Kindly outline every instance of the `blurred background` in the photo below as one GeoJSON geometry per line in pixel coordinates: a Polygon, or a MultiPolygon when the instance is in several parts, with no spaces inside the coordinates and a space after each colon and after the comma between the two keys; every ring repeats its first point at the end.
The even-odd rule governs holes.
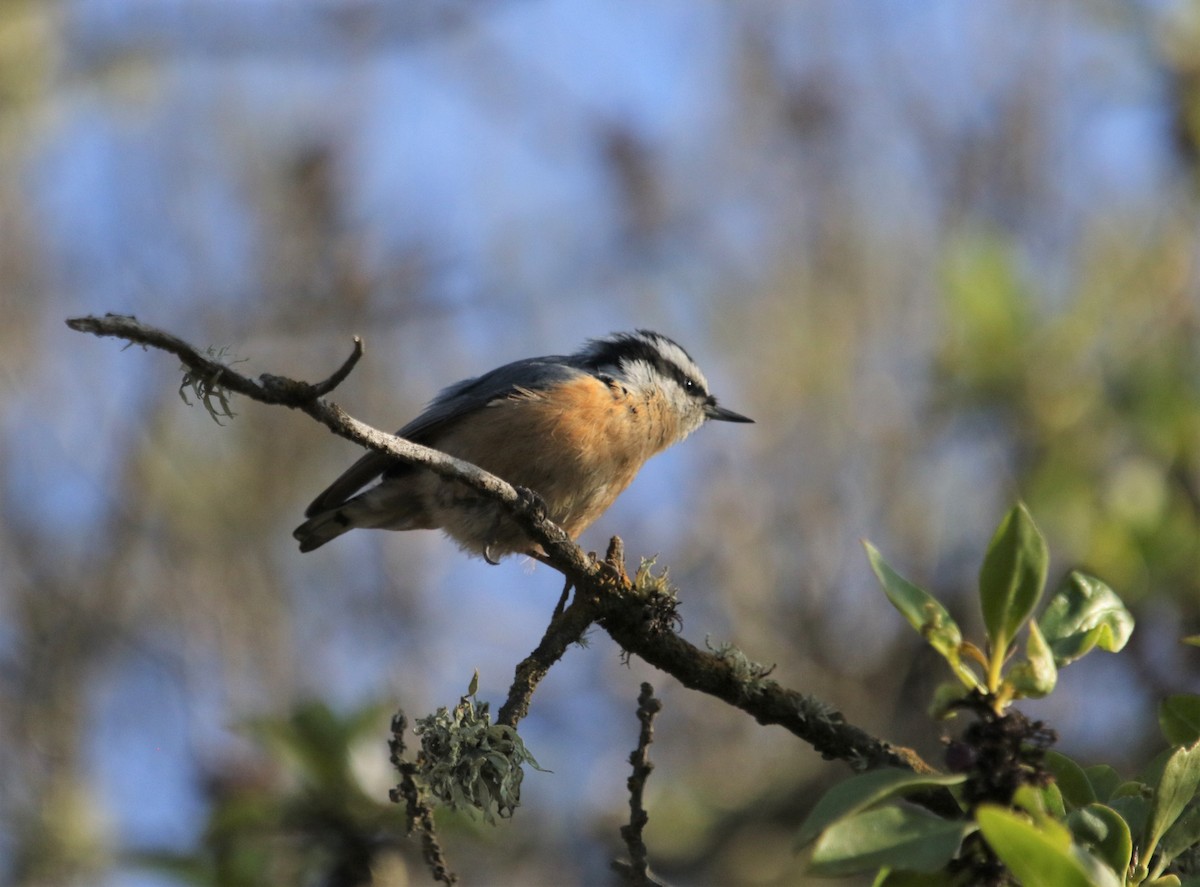
{"type": "MultiPolygon", "coordinates": [[[[1200,685],[1200,660],[1177,640],[1200,629],[1200,203],[1200,4],[1186,0],[643,3],[626,0],[0,0],[0,863],[0,881],[22,885],[335,884],[338,849],[359,840],[380,884],[427,883],[428,875],[388,801],[387,720],[398,706],[414,718],[455,703],[479,668],[481,698],[500,706],[517,662],[535,646],[562,588],[558,574],[511,559],[498,568],[467,559],[437,534],[355,533],[302,557],[290,535],[308,501],[359,453],[301,415],[237,400],[222,426],[180,400],[174,359],[68,331],[67,316],[121,312],[227,352],[241,370],[323,379],[364,335],[368,354],[334,398],[359,419],[399,428],[443,385],[523,356],[571,351],[592,335],[645,326],[677,338],[698,360],[723,404],[756,418],[756,426],[713,425],[654,461],[582,541],[595,550],[620,533],[632,558],[657,555],[681,591],[684,634],[696,644],[734,642],[786,684],[835,704],[851,721],[940,762],[942,733],[923,714],[942,667],[877,591],[858,541],[868,536],[901,571],[940,594],[970,632],[980,630],[970,594],[990,531],[1015,498],[1025,499],[1049,540],[1054,574],[1081,565],[1111,583],[1139,618],[1131,648],[1067,668],[1051,699],[1022,708],[1054,725],[1068,754],[1133,770],[1156,749],[1155,701],[1200,685]]],[[[593,633],[542,684],[521,734],[546,773],[528,771],[517,817],[493,829],[461,815],[441,819],[448,858],[468,884],[607,884],[620,843],[638,683],[652,680],[660,698],[646,835],[654,868],[675,884],[804,885],[790,840],[819,792],[848,773],[785,733],[680,687],[593,633]]]]}

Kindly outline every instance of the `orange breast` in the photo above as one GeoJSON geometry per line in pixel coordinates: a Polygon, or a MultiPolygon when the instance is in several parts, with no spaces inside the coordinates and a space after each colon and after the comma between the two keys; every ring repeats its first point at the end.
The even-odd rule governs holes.
{"type": "Polygon", "coordinates": [[[671,440],[661,406],[650,399],[637,397],[618,385],[611,385],[587,374],[549,391],[526,391],[485,408],[475,417],[462,423],[437,444],[445,451],[475,463],[514,484],[529,487],[544,498],[552,518],[574,537],[593,522],[631,482],[643,463],[671,440]]]}

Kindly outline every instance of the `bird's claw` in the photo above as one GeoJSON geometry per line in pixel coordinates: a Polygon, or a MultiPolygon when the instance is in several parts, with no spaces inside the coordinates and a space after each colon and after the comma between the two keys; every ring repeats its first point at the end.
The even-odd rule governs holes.
{"type": "Polygon", "coordinates": [[[522,507],[533,519],[540,521],[547,519],[548,508],[543,498],[536,492],[526,487],[516,486],[516,491],[522,507]]]}

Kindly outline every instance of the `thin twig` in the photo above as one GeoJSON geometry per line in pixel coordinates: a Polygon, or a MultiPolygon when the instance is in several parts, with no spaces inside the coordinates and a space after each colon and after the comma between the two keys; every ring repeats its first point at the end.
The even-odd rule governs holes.
{"type": "Polygon", "coordinates": [[[435,881],[450,885],[457,884],[458,878],[448,865],[437,835],[432,811],[416,779],[417,765],[403,759],[405,748],[403,736],[407,728],[407,717],[400,711],[392,720],[392,737],[389,742],[392,763],[400,774],[400,783],[389,793],[393,803],[405,802],[406,808],[407,829],[410,835],[415,830],[420,831],[423,857],[435,881]]]}
{"type": "Polygon", "coordinates": [[[643,681],[638,699],[637,715],[640,725],[638,745],[628,758],[633,769],[627,783],[630,796],[630,822],[620,828],[620,833],[630,853],[630,863],[618,862],[613,865],[630,885],[656,885],[660,883],[649,874],[648,853],[643,837],[643,831],[649,817],[643,803],[645,784],[655,766],[649,757],[649,747],[653,740],[653,720],[663,705],[653,694],[653,686],[643,681]]]}
{"type": "MultiPolygon", "coordinates": [[[[586,630],[597,620],[598,612],[594,595],[577,593],[570,607],[565,607],[573,581],[568,577],[562,596],[538,647],[518,664],[506,701],[499,711],[497,722],[515,727],[528,713],[532,695],[540,681],[572,644],[581,643],[586,630]]],[[[624,545],[619,537],[614,536],[610,540],[605,559],[598,567],[597,576],[602,577],[609,585],[629,586],[630,582],[624,566],[624,545]]],[[[557,568],[552,558],[539,558],[544,564],[557,568]]]]}
{"type": "Polygon", "coordinates": [[[354,335],[353,340],[354,346],[353,351],[340,368],[324,381],[313,385],[313,392],[314,396],[322,397],[328,394],[344,381],[364,354],[364,344],[362,338],[354,335]]]}
{"type": "Polygon", "coordinates": [[[572,644],[579,643],[596,618],[596,611],[590,600],[577,598],[571,605],[552,619],[537,648],[518,664],[506,701],[498,712],[497,723],[515,727],[528,713],[532,695],[541,680],[572,644]]]}

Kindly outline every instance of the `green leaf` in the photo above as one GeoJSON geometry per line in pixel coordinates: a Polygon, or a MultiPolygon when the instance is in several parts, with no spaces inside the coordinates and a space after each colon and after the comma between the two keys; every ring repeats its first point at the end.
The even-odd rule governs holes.
{"type": "Polygon", "coordinates": [[[1189,694],[1176,694],[1168,697],[1160,703],[1158,716],[1161,731],[1171,745],[1189,745],[1200,739],[1200,696],[1189,694]]]}
{"type": "Polygon", "coordinates": [[[1178,748],[1173,746],[1162,749],[1147,764],[1143,765],[1142,769],[1134,783],[1142,788],[1143,795],[1148,799],[1153,797],[1154,791],[1152,787],[1157,785],[1161,780],[1167,763],[1178,748]]]}
{"type": "MultiPolygon", "coordinates": [[[[1145,823],[1148,817],[1150,803],[1148,799],[1138,795],[1129,795],[1112,798],[1106,805],[1116,810],[1128,824],[1133,835],[1139,835],[1144,831],[1145,823]]],[[[1139,844],[1139,853],[1141,849],[1139,844]]]]}
{"type": "Polygon", "coordinates": [[[1083,807],[1096,802],[1098,798],[1092,784],[1084,770],[1074,761],[1065,755],[1053,750],[1046,750],[1044,763],[1053,775],[1056,783],[1060,789],[1065,800],[1075,809],[1083,807]]]}
{"type": "Polygon", "coordinates": [[[1200,742],[1188,747],[1176,749],[1167,759],[1150,805],[1150,812],[1145,824],[1144,835],[1141,845],[1143,858],[1148,860],[1152,855],[1161,837],[1176,821],[1185,808],[1196,796],[1197,788],[1200,784],[1200,742]]]}
{"type": "Polygon", "coordinates": [[[1083,656],[1094,647],[1110,652],[1116,652],[1124,647],[1134,629],[1134,619],[1118,596],[1103,582],[1078,571],[1072,571],[1061,582],[1051,597],[1038,622],[1054,654],[1057,665],[1061,667],[1083,656]]]}
{"type": "Polygon", "coordinates": [[[888,598],[894,606],[934,649],[944,657],[966,687],[982,689],[982,685],[977,675],[960,659],[960,647],[962,640],[961,630],[943,605],[932,595],[910,582],[895,571],[869,541],[863,540],[870,564],[888,598]]]}
{"type": "Polygon", "coordinates": [[[966,774],[925,775],[895,768],[883,768],[855,776],[836,785],[823,795],[802,824],[795,841],[796,849],[806,845],[833,823],[898,795],[923,789],[952,786],[965,782],[966,774]]]}
{"type": "Polygon", "coordinates": [[[1048,814],[1059,820],[1065,819],[1067,813],[1062,793],[1058,785],[1051,783],[1040,790],[1043,796],[1043,804],[1048,814]]]}
{"type": "Polygon", "coordinates": [[[1021,810],[1029,814],[1035,827],[1057,829],[1066,816],[1061,793],[1055,784],[1051,783],[1043,789],[1030,785],[1023,785],[1014,792],[1011,802],[1011,807],[1021,810]]]}
{"type": "Polygon", "coordinates": [[[921,872],[933,872],[945,866],[957,851],[962,839],[971,827],[970,823],[943,819],[920,808],[895,806],[886,806],[856,814],[840,820],[824,831],[814,847],[810,871],[815,874],[829,876],[847,875],[884,866],[921,872]]]}
{"type": "Polygon", "coordinates": [[[1191,645],[1200,647],[1200,635],[1193,635],[1181,639],[1183,643],[1191,645]]]}
{"type": "Polygon", "coordinates": [[[1008,675],[1007,679],[1012,685],[1018,697],[1041,698],[1047,695],[1053,690],[1057,680],[1057,670],[1054,657],[1036,622],[1030,622],[1026,650],[1026,659],[1012,668],[1008,675]]]}
{"type": "Polygon", "coordinates": [[[970,688],[963,686],[962,681],[948,681],[939,685],[936,689],[928,710],[928,715],[935,720],[946,720],[956,716],[958,704],[970,694],[970,688]]]}
{"type": "Polygon", "coordinates": [[[980,593],[983,616],[994,660],[1002,659],[1009,644],[1019,629],[1031,615],[1043,591],[1048,565],[1048,553],[1045,541],[1023,504],[1018,504],[1002,520],[987,550],[980,574],[980,593]]]}
{"type": "Polygon", "coordinates": [[[1094,791],[1096,800],[1103,802],[1111,798],[1116,790],[1122,783],[1122,779],[1119,773],[1110,765],[1100,764],[1087,767],[1084,771],[1094,791]]]}
{"type": "Polygon", "coordinates": [[[1046,804],[1046,796],[1041,789],[1031,785],[1022,785],[1014,793],[1012,799],[1012,806],[1023,810],[1032,816],[1035,824],[1040,826],[1044,822],[1050,818],[1046,804]]]}
{"type": "Polygon", "coordinates": [[[1079,844],[1091,850],[1098,858],[1115,872],[1123,874],[1127,871],[1132,857],[1133,844],[1130,828],[1125,819],[1113,808],[1100,804],[1090,804],[1070,814],[1067,823],[1079,844]]]}
{"type": "Polygon", "coordinates": [[[1170,863],[1179,854],[1200,843],[1200,806],[1193,806],[1184,813],[1166,833],[1160,842],[1159,849],[1165,865],[1170,863]]]}
{"type": "Polygon", "coordinates": [[[1039,827],[1006,808],[985,804],[976,809],[976,817],[982,834],[1000,859],[1025,887],[1120,887],[1121,881],[1113,871],[1074,851],[1070,832],[1062,825],[1049,821],[1039,827]]]}

